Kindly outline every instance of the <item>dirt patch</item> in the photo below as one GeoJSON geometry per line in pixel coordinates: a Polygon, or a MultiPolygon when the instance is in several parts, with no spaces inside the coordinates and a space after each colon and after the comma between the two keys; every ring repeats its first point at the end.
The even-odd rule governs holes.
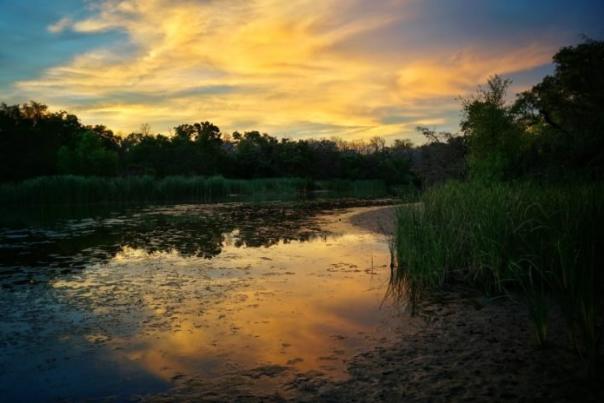
{"type": "Polygon", "coordinates": [[[323,214],[319,214],[316,219],[324,230],[329,232],[342,234],[363,232],[372,232],[384,235],[390,237],[394,235],[396,226],[396,217],[398,206],[391,201],[386,205],[352,206],[336,214],[328,212],[323,214]]]}
{"type": "Polygon", "coordinates": [[[369,208],[359,213],[353,215],[349,218],[351,223],[366,230],[390,236],[394,236],[396,225],[396,213],[398,206],[388,206],[384,207],[369,208]]]}
{"type": "Polygon", "coordinates": [[[378,349],[356,357],[349,366],[351,378],[345,382],[321,385],[321,391],[313,396],[308,393],[299,400],[307,401],[354,402],[380,401],[387,402],[448,402],[469,401],[576,402],[603,401],[602,378],[589,380],[586,375],[584,365],[566,346],[565,337],[554,338],[546,349],[539,349],[532,342],[531,328],[524,307],[507,300],[490,301],[483,298],[470,297],[458,291],[440,294],[440,301],[425,302],[419,313],[426,318],[426,326],[415,334],[404,335],[395,347],[378,349]]]}
{"type": "MultiPolygon", "coordinates": [[[[441,292],[426,299],[417,307],[418,315],[424,319],[426,325],[416,332],[402,335],[399,343],[387,348],[379,347],[372,351],[355,357],[349,366],[350,379],[337,383],[310,379],[299,384],[298,401],[352,402],[455,402],[462,401],[579,402],[604,401],[604,377],[601,371],[596,378],[588,377],[585,365],[569,347],[562,320],[555,317],[551,324],[549,345],[545,348],[538,348],[534,341],[532,329],[525,306],[505,298],[491,300],[464,289],[458,289],[441,292]]],[[[356,208],[345,216],[347,223],[388,236],[394,236],[397,206],[356,208]]]]}

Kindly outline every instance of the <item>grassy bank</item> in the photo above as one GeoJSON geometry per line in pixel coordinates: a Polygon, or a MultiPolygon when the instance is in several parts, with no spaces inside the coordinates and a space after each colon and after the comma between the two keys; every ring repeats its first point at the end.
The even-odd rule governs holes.
{"type": "Polygon", "coordinates": [[[325,196],[371,198],[387,196],[387,189],[383,181],[377,180],[351,181],[327,181],[315,183],[302,178],[274,178],[245,180],[214,177],[177,176],[158,178],[147,176],[116,177],[112,178],[74,176],[69,175],[36,178],[17,183],[0,185],[0,204],[71,204],[169,202],[198,202],[274,200],[279,199],[289,200],[310,197],[318,193],[325,196]]]}
{"type": "Polygon", "coordinates": [[[552,306],[557,306],[565,318],[571,342],[579,354],[593,365],[597,355],[601,332],[602,284],[601,265],[604,260],[604,238],[601,233],[604,222],[604,188],[600,185],[571,185],[539,186],[528,183],[504,184],[451,183],[426,192],[417,206],[400,209],[396,243],[399,266],[398,279],[409,284],[413,295],[450,282],[462,282],[482,289],[489,294],[506,294],[521,298],[526,302],[534,324],[536,339],[542,344],[546,342],[549,312],[552,306]]]}

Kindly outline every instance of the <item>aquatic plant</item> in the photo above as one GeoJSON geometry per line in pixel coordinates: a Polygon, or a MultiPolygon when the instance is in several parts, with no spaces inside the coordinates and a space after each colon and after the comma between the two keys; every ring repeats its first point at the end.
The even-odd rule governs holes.
{"type": "Polygon", "coordinates": [[[604,238],[599,234],[604,223],[604,188],[597,184],[541,185],[527,182],[519,183],[457,183],[453,182],[427,191],[421,198],[421,204],[400,208],[397,235],[397,253],[399,278],[413,283],[413,287],[423,290],[439,287],[447,281],[455,281],[481,288],[487,294],[506,294],[520,297],[527,305],[538,343],[542,345],[546,342],[550,305],[557,304],[567,323],[571,342],[579,354],[593,367],[601,338],[602,276],[598,269],[604,258],[604,238]]]}
{"type": "Polygon", "coordinates": [[[380,180],[352,180],[337,179],[333,180],[317,181],[315,190],[329,192],[336,195],[347,195],[351,197],[362,198],[366,198],[383,197],[389,194],[389,190],[384,181],[380,180]]]}

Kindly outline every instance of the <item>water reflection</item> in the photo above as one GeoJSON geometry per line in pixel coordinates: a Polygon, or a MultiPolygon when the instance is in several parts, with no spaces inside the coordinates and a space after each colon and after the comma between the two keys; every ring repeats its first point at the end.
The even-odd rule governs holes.
{"type": "MultiPolygon", "coordinates": [[[[133,215],[108,218],[94,226],[83,226],[91,231],[59,239],[92,245],[91,237],[101,244],[64,250],[78,251],[81,269],[51,277],[46,281],[12,288],[0,296],[1,309],[0,394],[15,398],[80,398],[112,396],[122,398],[165,390],[183,379],[203,379],[263,368],[256,376],[266,378],[308,371],[320,371],[333,378],[346,377],[346,363],[354,354],[393,337],[392,318],[398,313],[396,307],[387,305],[380,308],[389,278],[389,252],[386,238],[369,233],[326,234],[312,217],[283,209],[281,215],[272,210],[274,221],[265,221],[268,212],[254,213],[255,207],[240,206],[235,212],[220,208],[208,212],[190,207],[143,211],[133,215]],[[72,373],[94,376],[94,386],[86,382],[79,384],[67,381],[72,373]],[[105,252],[100,259],[94,258],[99,250],[105,252]],[[30,385],[24,396],[23,385],[30,385]]],[[[12,284],[11,275],[4,275],[2,282],[12,284]]]]}
{"type": "Polygon", "coordinates": [[[25,284],[44,282],[49,278],[83,268],[93,263],[106,263],[125,247],[140,249],[150,252],[168,252],[176,249],[183,257],[198,257],[211,258],[221,253],[223,244],[256,247],[272,245],[280,241],[305,240],[321,234],[319,229],[311,224],[309,218],[321,205],[296,206],[280,204],[249,205],[243,204],[225,205],[189,205],[121,210],[91,211],[77,218],[62,214],[58,216],[37,212],[30,216],[16,212],[0,217],[0,276],[5,277],[1,287],[6,289],[25,284]]]}

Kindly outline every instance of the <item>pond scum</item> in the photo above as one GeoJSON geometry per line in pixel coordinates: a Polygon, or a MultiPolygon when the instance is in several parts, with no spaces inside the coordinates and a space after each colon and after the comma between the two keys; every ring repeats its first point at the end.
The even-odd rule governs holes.
{"type": "Polygon", "coordinates": [[[9,204],[65,204],[155,202],[212,202],[230,200],[260,201],[265,200],[288,200],[311,197],[315,194],[321,194],[326,196],[366,198],[385,197],[388,193],[388,189],[383,180],[344,180],[314,181],[301,178],[231,179],[220,176],[209,177],[193,176],[171,176],[160,178],[150,176],[100,177],[66,175],[33,178],[22,182],[0,185],[0,203],[9,204]]]}
{"type": "Polygon", "coordinates": [[[400,208],[395,248],[398,264],[397,278],[411,290],[410,295],[414,296],[449,283],[462,283],[477,287],[491,295],[506,295],[523,300],[527,305],[534,328],[535,339],[542,347],[547,341],[548,322],[554,307],[565,320],[570,343],[592,372],[595,368],[602,334],[601,326],[603,294],[601,288],[601,267],[604,260],[604,238],[601,233],[604,222],[604,189],[600,184],[538,185],[530,183],[487,184],[478,182],[452,182],[428,191],[421,196],[421,203],[400,208]]]}

